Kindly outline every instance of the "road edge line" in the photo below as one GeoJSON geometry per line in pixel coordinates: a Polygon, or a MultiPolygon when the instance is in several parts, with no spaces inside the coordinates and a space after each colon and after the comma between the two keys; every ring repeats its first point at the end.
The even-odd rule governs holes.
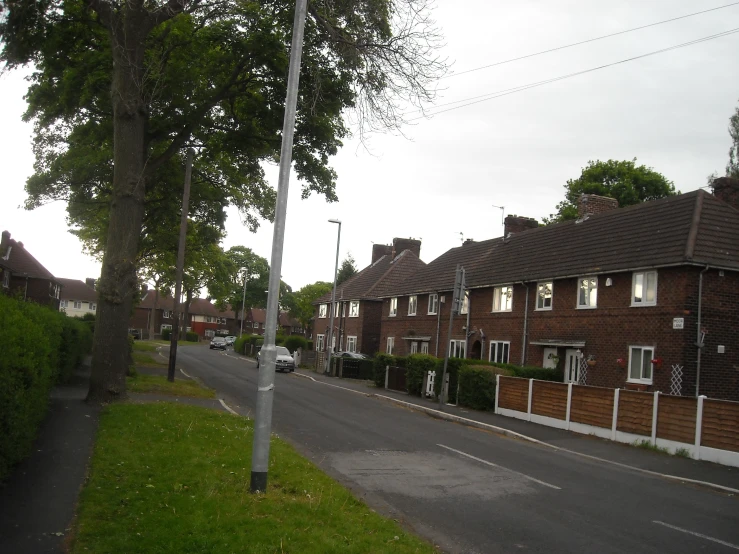
{"type": "Polygon", "coordinates": [[[186,378],[193,380],[197,382],[197,380],[193,378],[193,377],[188,374],[180,367],[179,369],[182,374],[185,375],[186,378]]]}
{"type": "Polygon", "coordinates": [[[218,399],[219,401],[222,406],[229,412],[234,415],[239,416],[239,415],[236,411],[231,408],[225,403],[223,399],[219,398],[218,399]]]}

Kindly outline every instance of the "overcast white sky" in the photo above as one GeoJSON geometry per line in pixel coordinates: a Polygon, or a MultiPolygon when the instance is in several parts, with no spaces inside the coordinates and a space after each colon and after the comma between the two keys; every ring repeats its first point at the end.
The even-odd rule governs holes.
{"type": "MultiPolygon", "coordinates": [[[[421,256],[426,263],[461,243],[461,237],[483,240],[502,234],[501,211],[492,205],[505,206],[505,213],[541,218],[550,214],[563,197],[565,180],[577,177],[589,160],[633,159],[663,173],[684,193],[706,185],[706,176],[715,171],[723,172],[730,143],[727,124],[739,101],[739,66],[736,62],[739,33],[623,64],[441,114],[405,128],[406,136],[373,135],[369,152],[350,139],[332,162],[338,173],[338,203],[328,205],[321,196],[300,200],[300,183],[291,179],[282,274],[293,290],[318,280],[333,280],[337,226],[326,222],[330,217],[343,220],[340,259],[351,253],[360,269],[370,263],[372,243],[388,243],[396,236],[422,239],[421,256]]],[[[516,2],[437,0],[436,18],[448,44],[443,52],[457,72],[727,4],[730,0],[611,1],[607,3],[584,0],[520,0],[516,2]]],[[[22,71],[0,76],[2,198],[0,202],[0,226],[26,245],[27,249],[56,276],[81,279],[99,276],[100,264],[82,253],[79,241],[66,231],[65,206],[58,203],[29,212],[18,207],[25,200],[24,183],[33,170],[32,125],[21,122],[26,85],[22,71]]],[[[600,66],[739,27],[739,5],[573,48],[442,80],[439,105],[600,66]]],[[[273,225],[266,221],[255,235],[241,226],[237,212],[229,212],[225,248],[242,243],[270,261],[273,225]]],[[[277,187],[277,169],[270,172],[277,187]]]]}

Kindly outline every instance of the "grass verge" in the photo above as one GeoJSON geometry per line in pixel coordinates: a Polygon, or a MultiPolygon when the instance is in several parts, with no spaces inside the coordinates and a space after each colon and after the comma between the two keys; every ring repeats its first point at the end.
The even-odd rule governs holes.
{"type": "Polygon", "coordinates": [[[269,489],[267,495],[249,493],[252,431],[252,422],[236,416],[185,405],[159,403],[155,404],[117,404],[108,406],[102,414],[88,481],[81,494],[71,553],[117,553],[121,552],[294,553],[308,554],[339,553],[435,553],[431,545],[404,531],[397,523],[379,516],[282,441],[274,437],[271,443],[269,489]]]}
{"type": "Polygon", "coordinates": [[[215,391],[203,387],[193,380],[184,380],[176,379],[173,383],[168,381],[166,377],[157,375],[146,375],[140,373],[134,376],[127,377],[127,390],[130,392],[162,394],[176,396],[184,396],[202,398],[215,398],[215,391]]]}
{"type": "Polygon", "coordinates": [[[157,352],[152,352],[138,351],[134,350],[133,357],[134,365],[158,367],[167,366],[168,364],[167,360],[159,356],[157,352]]]}

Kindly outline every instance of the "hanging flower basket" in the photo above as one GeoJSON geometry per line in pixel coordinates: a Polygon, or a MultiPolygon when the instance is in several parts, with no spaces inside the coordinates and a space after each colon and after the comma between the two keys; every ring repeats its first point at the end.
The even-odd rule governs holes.
{"type": "Polygon", "coordinates": [[[596,365],[596,360],[594,355],[589,355],[586,361],[588,366],[592,367],[596,365]]]}
{"type": "Polygon", "coordinates": [[[662,366],[663,361],[662,358],[655,358],[651,360],[652,365],[657,369],[660,369],[662,366]]]}
{"type": "Polygon", "coordinates": [[[624,369],[626,366],[626,360],[623,358],[618,358],[616,361],[617,365],[621,368],[624,369]]]}

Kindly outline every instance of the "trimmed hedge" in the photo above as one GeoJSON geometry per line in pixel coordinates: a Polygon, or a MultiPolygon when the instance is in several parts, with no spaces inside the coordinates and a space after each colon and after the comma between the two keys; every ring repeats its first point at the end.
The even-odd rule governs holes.
{"type": "Polygon", "coordinates": [[[406,362],[406,386],[408,393],[417,396],[422,396],[423,392],[423,382],[426,371],[434,371],[438,360],[433,356],[425,354],[414,354],[407,357],[406,362]]]}
{"type": "Polygon", "coordinates": [[[187,341],[194,342],[199,342],[199,336],[196,332],[188,331],[185,337],[187,341]]]}
{"type": "Polygon", "coordinates": [[[478,410],[489,410],[494,409],[496,382],[496,375],[492,368],[476,366],[463,366],[459,371],[459,404],[468,407],[478,410]]]}
{"type": "Polygon", "coordinates": [[[243,335],[235,340],[233,347],[235,352],[242,354],[244,354],[245,350],[245,346],[248,341],[248,335],[243,335]]]}
{"type": "Polygon", "coordinates": [[[166,328],[162,330],[162,340],[167,341],[171,340],[171,333],[172,333],[171,329],[166,328]]]}
{"type": "Polygon", "coordinates": [[[293,354],[298,348],[307,349],[308,341],[303,337],[299,335],[289,335],[284,342],[284,346],[293,354]]]}
{"type": "Polygon", "coordinates": [[[47,409],[49,393],[55,382],[67,380],[91,348],[92,332],[87,324],[50,308],[0,295],[0,334],[3,344],[0,360],[0,451],[0,481],[6,477],[11,467],[28,454],[47,409]]]}
{"type": "Polygon", "coordinates": [[[404,358],[397,358],[391,355],[382,353],[377,353],[374,358],[374,382],[377,387],[385,387],[385,374],[386,366],[399,366],[398,360],[404,360],[404,358]]]}

